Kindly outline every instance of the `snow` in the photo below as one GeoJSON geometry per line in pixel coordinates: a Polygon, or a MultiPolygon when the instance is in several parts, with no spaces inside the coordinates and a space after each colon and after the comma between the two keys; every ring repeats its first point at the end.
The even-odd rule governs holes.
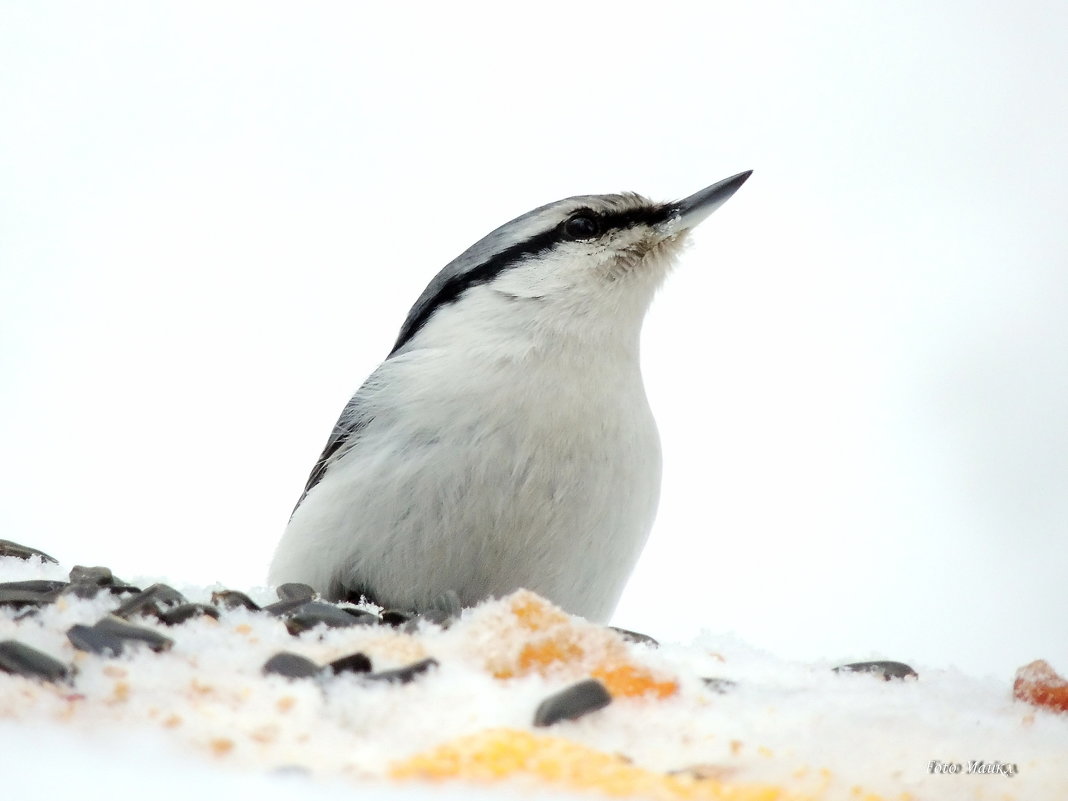
{"type": "MultiPolygon", "coordinates": [[[[269,799],[311,794],[391,799],[568,798],[581,787],[605,789],[603,777],[582,782],[556,764],[520,770],[474,789],[466,783],[477,760],[530,743],[587,763],[603,757],[642,794],[663,798],[683,797],[671,772],[699,768],[739,797],[1058,800],[1068,796],[1068,718],[1012,700],[1011,687],[999,680],[915,665],[920,678],[885,682],[866,674],[835,674],[832,662],[788,662],[729,636],[706,634],[690,644],[663,643],[659,649],[625,642],[608,629],[560,613],[538,597],[523,593],[470,609],[448,629],[426,625],[413,634],[382,626],[310,631],[293,638],[278,619],[238,608],[169,628],[144,618],[133,622],[160,629],[176,643],[162,655],[140,647],[111,659],[76,652],[64,636],[70,625],[93,623],[118,604],[105,592],[93,599],[66,597],[19,621],[11,608],[0,609],[0,640],[16,639],[77,667],[73,686],[51,685],[0,673],[0,752],[6,767],[2,786],[9,797],[59,795],[75,781],[85,798],[109,797],[116,788],[161,799],[233,795],[269,799]],[[313,681],[261,675],[267,658],[284,649],[324,663],[359,650],[371,656],[375,670],[388,670],[431,656],[440,667],[406,685],[370,684],[351,674],[313,681]],[[606,667],[654,690],[648,695],[621,693],[602,711],[543,730],[532,727],[533,714],[540,700],[606,667]],[[1016,775],[967,773],[971,760],[1007,764],[1016,775]],[[441,749],[477,752],[483,754],[455,771],[441,749]],[[731,679],[736,687],[721,695],[705,685],[703,677],[731,679]],[[782,789],[793,796],[745,795],[759,785],[782,789]],[[451,775],[453,781],[400,780],[405,775],[451,775]],[[962,766],[960,773],[932,771],[931,763],[962,766]]],[[[0,581],[67,577],[69,566],[0,558],[0,581]]],[[[171,580],[190,600],[208,602],[213,587],[187,587],[171,580]]],[[[262,603],[274,597],[261,588],[249,594],[262,603]]],[[[152,581],[126,576],[142,587],[152,581]]]]}

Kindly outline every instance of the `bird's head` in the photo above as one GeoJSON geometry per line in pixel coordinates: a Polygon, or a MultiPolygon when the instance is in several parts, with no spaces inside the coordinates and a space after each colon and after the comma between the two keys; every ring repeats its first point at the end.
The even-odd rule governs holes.
{"type": "Polygon", "coordinates": [[[580,337],[613,336],[623,331],[637,337],[643,314],[690,230],[731,197],[752,172],[748,171],[720,181],[683,200],[658,204],[634,193],[570,197],[538,208],[502,225],[469,248],[437,274],[409,312],[391,355],[419,348],[471,342],[471,338],[490,336],[550,338],[561,334],[580,337]]]}

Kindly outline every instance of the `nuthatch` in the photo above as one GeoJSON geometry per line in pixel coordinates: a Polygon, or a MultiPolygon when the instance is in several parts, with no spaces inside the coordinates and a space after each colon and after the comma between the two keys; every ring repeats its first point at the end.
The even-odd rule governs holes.
{"type": "Polygon", "coordinates": [[[331,599],[363,597],[390,608],[422,610],[452,590],[465,606],[524,587],[572,612],[600,622],[610,616],[647,538],[657,508],[661,476],[660,438],[645,395],[639,363],[639,336],[645,313],[689,231],[734,194],[751,174],[745,171],[677,202],[655,203],[635,194],[572,197],[532,210],[488,234],[437,273],[408,314],[392,351],[348,402],[309,478],[273,559],[270,582],[304,582],[331,599]]]}

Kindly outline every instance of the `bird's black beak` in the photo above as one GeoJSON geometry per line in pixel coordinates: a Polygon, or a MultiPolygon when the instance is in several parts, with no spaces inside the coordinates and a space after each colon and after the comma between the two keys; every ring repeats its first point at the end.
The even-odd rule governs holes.
{"type": "Polygon", "coordinates": [[[752,174],[751,169],[720,181],[674,204],[674,213],[672,217],[676,222],[676,231],[691,229],[701,222],[730,198],[752,174]]]}

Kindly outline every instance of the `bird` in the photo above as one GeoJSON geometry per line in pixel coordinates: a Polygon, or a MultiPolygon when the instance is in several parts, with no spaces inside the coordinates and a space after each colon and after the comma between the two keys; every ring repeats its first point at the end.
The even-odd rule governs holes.
{"type": "Polygon", "coordinates": [[[304,583],[329,600],[366,601],[384,608],[421,612],[450,597],[466,607],[522,589],[537,593],[568,612],[598,623],[609,620],[643,548],[657,512],[661,479],[661,445],[640,372],[639,339],[646,310],[694,228],[733,195],[752,173],[746,170],[679,201],[657,203],[635,193],[575,196],[535,208],[490,232],[439,271],[408,312],[392,350],[343,408],[276,548],[268,573],[269,584],[304,583]]]}

